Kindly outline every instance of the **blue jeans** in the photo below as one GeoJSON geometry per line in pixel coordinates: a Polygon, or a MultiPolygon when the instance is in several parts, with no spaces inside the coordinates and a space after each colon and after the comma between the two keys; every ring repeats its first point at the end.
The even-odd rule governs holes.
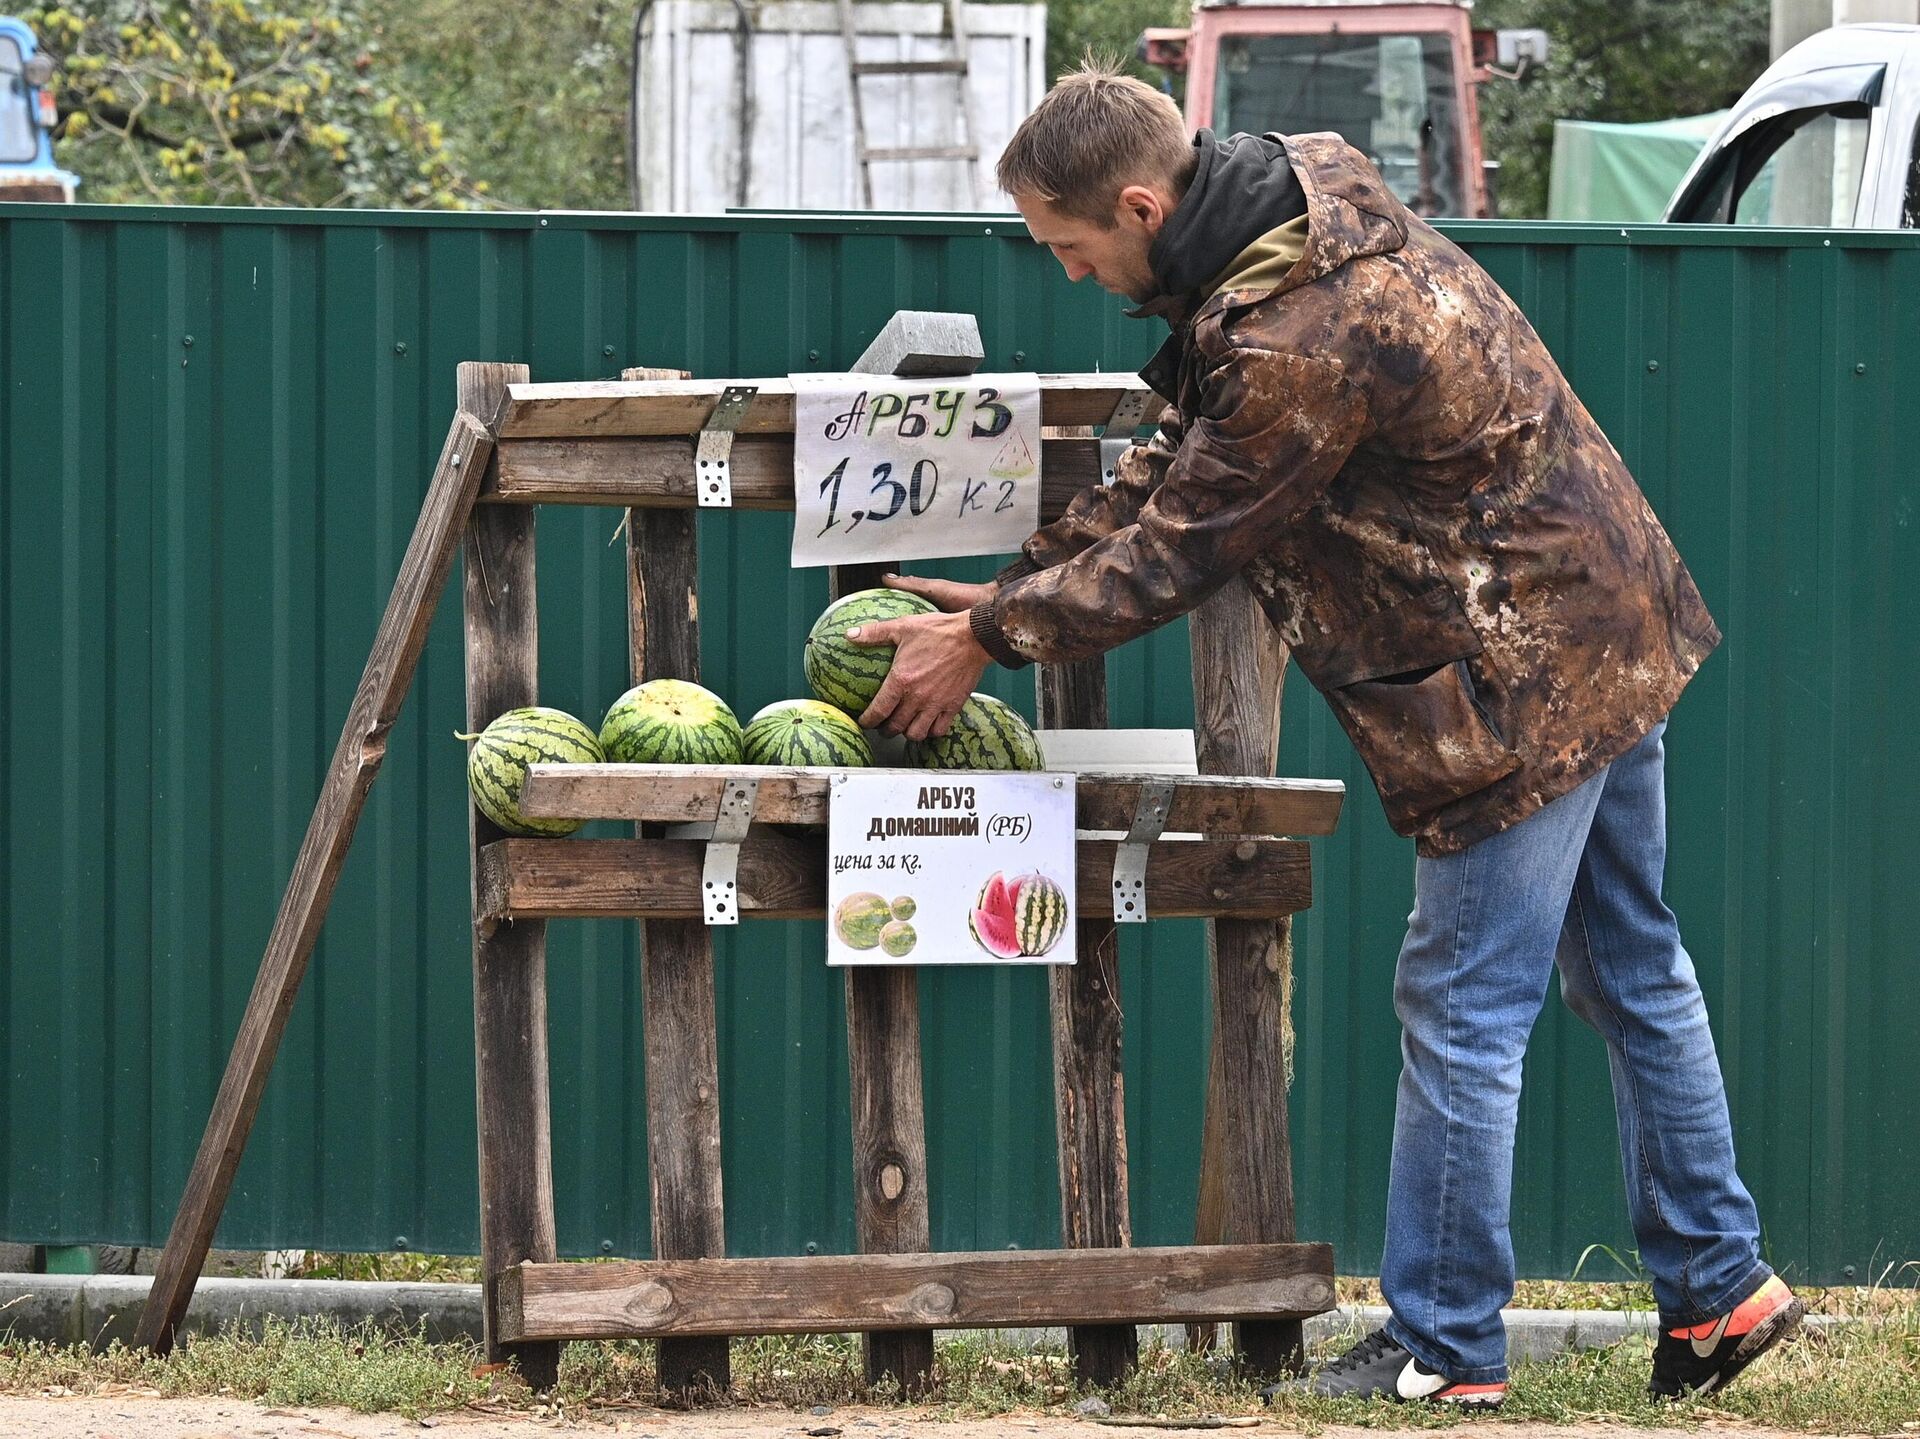
{"type": "Polygon", "coordinates": [[[1513,1294],[1514,1264],[1509,1226],[1513,1153],[1524,1051],[1557,963],[1563,1000],[1607,1043],[1632,1225],[1666,1326],[1699,1323],[1735,1307],[1772,1273],[1759,1259],[1758,1212],[1736,1172],[1723,1082],[1696,973],[1661,893],[1666,851],[1663,723],[1599,774],[1525,820],[1454,855],[1417,861],[1415,907],[1398,963],[1394,1000],[1403,1033],[1382,1281],[1392,1336],[1429,1367],[1459,1382],[1494,1382],[1506,1378],[1506,1340],[1500,1310],[1513,1294]]]}

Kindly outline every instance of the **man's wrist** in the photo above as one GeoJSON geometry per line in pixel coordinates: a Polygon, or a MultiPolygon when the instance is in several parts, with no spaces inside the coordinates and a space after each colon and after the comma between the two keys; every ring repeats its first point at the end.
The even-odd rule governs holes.
{"type": "Polygon", "coordinates": [[[990,600],[974,605],[967,615],[969,630],[975,642],[989,658],[1007,668],[1014,669],[1025,667],[1030,662],[1010,645],[995,616],[995,602],[990,600]]]}

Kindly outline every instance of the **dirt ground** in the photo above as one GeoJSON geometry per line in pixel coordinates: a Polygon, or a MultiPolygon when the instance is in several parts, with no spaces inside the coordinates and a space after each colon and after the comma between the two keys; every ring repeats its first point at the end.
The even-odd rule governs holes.
{"type": "MultiPolygon", "coordinates": [[[[417,1422],[392,1415],[360,1415],[347,1410],[271,1407],[234,1399],[58,1398],[0,1397],[0,1437],[24,1439],[293,1439],[418,1439],[425,1433],[452,1439],[533,1439],[542,1432],[564,1431],[589,1436],[622,1434],[647,1439],[800,1439],[804,1435],[849,1439],[1090,1439],[1127,1434],[1146,1436],[1206,1432],[1280,1435],[1301,1432],[1275,1421],[1208,1431],[1184,1427],[1144,1428],[1038,1416],[948,1421],[923,1412],[839,1407],[826,1414],[765,1409],[708,1410],[690,1414],[655,1410],[601,1411],[584,1420],[552,1415],[490,1416],[472,1412],[448,1413],[417,1422]]],[[[1560,1426],[1498,1423],[1492,1439],[1646,1439],[1646,1431],[1606,1425],[1560,1426]]],[[[1785,1439],[1788,1432],[1738,1425],[1712,1427],[1750,1439],[1785,1439]]],[[[1378,1439],[1382,1431],[1328,1427],[1316,1432],[1325,1439],[1378,1439]]]]}

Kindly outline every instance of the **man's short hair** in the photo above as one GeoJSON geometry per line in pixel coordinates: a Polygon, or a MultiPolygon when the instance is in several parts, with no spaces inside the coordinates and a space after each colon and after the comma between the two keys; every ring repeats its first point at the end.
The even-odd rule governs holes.
{"type": "Polygon", "coordinates": [[[1044,199],[1067,215],[1111,227],[1119,193],[1130,184],[1169,185],[1177,195],[1183,195],[1196,169],[1192,145],[1180,112],[1171,97],[1120,71],[1118,62],[1088,56],[1077,70],[1064,74],[1017,129],[997,163],[997,183],[1010,196],[1044,199]]]}

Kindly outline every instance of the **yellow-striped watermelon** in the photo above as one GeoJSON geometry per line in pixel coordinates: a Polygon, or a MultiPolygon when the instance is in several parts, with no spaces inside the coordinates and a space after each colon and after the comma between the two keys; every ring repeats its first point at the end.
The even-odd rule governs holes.
{"type": "Polygon", "coordinates": [[[927,769],[993,771],[1039,771],[1045,766],[1033,731],[1019,712],[992,696],[976,693],[969,698],[951,724],[948,735],[908,744],[909,763],[927,769]]]}
{"type": "Polygon", "coordinates": [[[623,763],[738,764],[742,759],[742,728],[730,707],[719,697],[696,683],[665,678],[645,682],[626,691],[607,711],[598,739],[609,760],[623,763]]]}
{"type": "Polygon", "coordinates": [[[805,677],[817,697],[857,718],[872,703],[893,661],[893,647],[857,645],[846,639],[846,630],[862,624],[937,612],[937,607],[919,596],[891,589],[871,589],[852,593],[831,604],[814,623],[808,637],[803,658],[805,677]]]}
{"type": "Polygon", "coordinates": [[[795,699],[773,703],[754,714],[743,734],[744,762],[754,765],[837,767],[866,767],[872,765],[872,748],[866,736],[846,714],[836,707],[816,700],[795,699]]]}
{"type": "Polygon", "coordinates": [[[1050,952],[1065,932],[1067,915],[1066,897],[1060,885],[1043,874],[1031,873],[1007,882],[1007,889],[1012,897],[1012,911],[1016,934],[1022,954],[1029,957],[1040,957],[1050,952]]]}
{"type": "Polygon", "coordinates": [[[519,805],[531,763],[589,763],[602,761],[605,756],[593,731],[577,718],[557,709],[536,706],[511,709],[495,719],[478,735],[460,734],[456,737],[473,742],[467,764],[470,792],[479,811],[501,830],[511,835],[558,837],[573,833],[586,822],[580,819],[534,818],[521,814],[519,805]]]}

